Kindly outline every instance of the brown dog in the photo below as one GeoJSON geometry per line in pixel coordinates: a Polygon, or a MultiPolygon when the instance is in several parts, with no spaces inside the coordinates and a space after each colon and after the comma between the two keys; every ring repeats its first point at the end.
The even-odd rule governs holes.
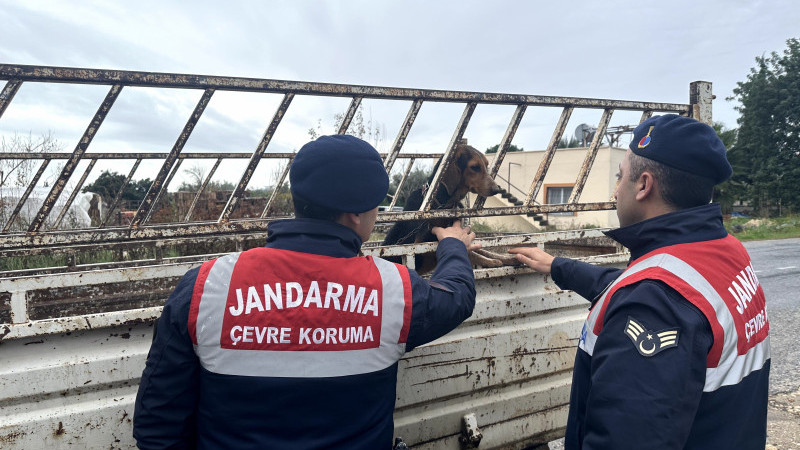
{"type": "MultiPolygon", "coordinates": [[[[473,147],[460,143],[455,150],[456,154],[441,179],[441,184],[432,203],[433,209],[447,209],[463,207],[461,202],[469,191],[487,198],[500,192],[500,188],[489,175],[487,168],[488,161],[485,155],[473,147]]],[[[447,227],[453,224],[453,219],[441,218],[440,219],[418,220],[398,222],[389,230],[382,245],[405,244],[437,241],[430,229],[435,226],[447,227]]],[[[489,267],[503,266],[505,258],[501,260],[494,256],[498,256],[482,250],[478,250],[469,253],[473,264],[489,267]]],[[[415,270],[420,273],[426,273],[432,271],[436,264],[436,256],[432,253],[415,255],[415,270]]],[[[404,207],[405,211],[418,211],[425,197],[426,187],[413,191],[409,196],[404,207]]],[[[428,183],[432,182],[441,160],[435,167],[428,183]]]]}

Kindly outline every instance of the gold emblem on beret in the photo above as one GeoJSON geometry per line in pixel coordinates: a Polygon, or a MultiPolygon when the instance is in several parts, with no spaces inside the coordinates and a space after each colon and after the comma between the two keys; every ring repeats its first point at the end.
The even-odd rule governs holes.
{"type": "Polygon", "coordinates": [[[642,138],[639,142],[638,144],[638,148],[644,148],[648,146],[651,142],[651,139],[650,134],[654,128],[654,126],[650,126],[647,135],[642,138]]]}

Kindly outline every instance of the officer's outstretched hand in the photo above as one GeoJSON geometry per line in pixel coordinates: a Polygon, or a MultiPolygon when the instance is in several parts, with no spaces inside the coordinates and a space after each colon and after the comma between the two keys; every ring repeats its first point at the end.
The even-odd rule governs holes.
{"type": "Polygon", "coordinates": [[[462,241],[469,251],[481,248],[481,245],[473,242],[476,236],[469,226],[463,228],[462,225],[461,220],[456,220],[452,226],[444,228],[442,227],[433,227],[431,231],[437,238],[440,241],[448,237],[452,237],[462,241]]]}
{"type": "Polygon", "coordinates": [[[541,273],[550,274],[552,263],[555,258],[551,255],[536,247],[516,247],[508,250],[509,253],[515,254],[516,260],[541,273]]]}

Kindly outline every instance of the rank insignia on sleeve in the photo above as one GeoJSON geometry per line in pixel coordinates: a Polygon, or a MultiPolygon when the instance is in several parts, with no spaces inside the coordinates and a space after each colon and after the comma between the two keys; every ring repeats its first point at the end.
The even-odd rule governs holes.
{"type": "Polygon", "coordinates": [[[666,349],[677,346],[678,338],[678,328],[662,330],[657,332],[647,330],[641,323],[629,316],[624,333],[629,336],[637,350],[643,356],[650,357],[666,349]]]}

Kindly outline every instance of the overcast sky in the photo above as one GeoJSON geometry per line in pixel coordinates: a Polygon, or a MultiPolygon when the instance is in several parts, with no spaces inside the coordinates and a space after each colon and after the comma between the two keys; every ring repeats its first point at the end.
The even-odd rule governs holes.
{"type": "MultiPolygon", "coordinates": [[[[417,88],[688,103],[689,83],[698,79],[714,83],[714,119],[733,129],[738,115],[728,98],[739,81],[744,81],[757,56],[783,51],[788,38],[800,37],[800,2],[727,0],[651,2],[614,0],[596,1],[322,1],[83,1],[0,0],[0,63],[216,75],[417,88]]],[[[143,150],[168,152],[200,95],[200,91],[161,91],[125,88],[92,146],[92,151],[143,150]]],[[[36,86],[25,83],[0,121],[0,134],[52,132],[66,150],[71,152],[106,93],[107,87],[36,86]]],[[[185,150],[253,151],[279,101],[279,96],[217,93],[185,150]]],[[[321,123],[323,132],[332,132],[333,115],[346,109],[349,99],[295,100],[270,149],[292,151],[307,141],[309,124],[321,123]]],[[[425,104],[407,145],[442,151],[464,106],[425,104]]],[[[500,141],[514,107],[479,107],[466,135],[481,150],[500,141]]],[[[559,112],[528,112],[514,143],[529,150],[545,146],[559,112]]],[[[408,102],[392,105],[364,102],[364,113],[387,133],[382,151],[391,144],[407,110],[408,102]]],[[[597,123],[600,112],[572,116],[568,134],[581,122],[597,123]]],[[[610,125],[622,125],[637,120],[639,116],[618,113],[610,125]]]]}

